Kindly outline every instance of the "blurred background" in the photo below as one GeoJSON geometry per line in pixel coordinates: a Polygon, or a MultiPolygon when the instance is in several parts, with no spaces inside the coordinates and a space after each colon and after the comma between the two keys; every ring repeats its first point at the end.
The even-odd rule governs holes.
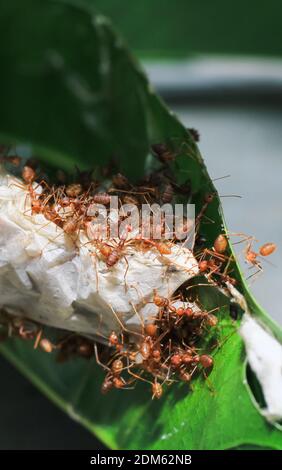
{"type": "MultiPolygon", "coordinates": [[[[252,280],[252,290],[263,307],[281,324],[280,291],[282,256],[282,221],[281,212],[282,190],[282,31],[281,26],[282,4],[280,0],[270,0],[266,3],[261,0],[238,1],[214,0],[143,0],[137,3],[126,0],[87,0],[95,5],[98,10],[111,18],[143,65],[154,85],[167,103],[187,126],[198,129],[201,137],[199,145],[212,178],[228,177],[215,182],[221,196],[236,194],[243,198],[223,197],[222,201],[229,230],[255,236],[261,244],[271,240],[278,245],[278,249],[271,259],[272,264],[265,262],[263,266],[264,273],[252,280]]],[[[0,415],[0,449],[31,448],[45,449],[64,448],[102,448],[101,444],[52,405],[28,382],[1,358],[0,363],[0,375],[6,378],[1,388],[0,415]],[[19,403],[19,389],[22,397],[19,403]]]]}

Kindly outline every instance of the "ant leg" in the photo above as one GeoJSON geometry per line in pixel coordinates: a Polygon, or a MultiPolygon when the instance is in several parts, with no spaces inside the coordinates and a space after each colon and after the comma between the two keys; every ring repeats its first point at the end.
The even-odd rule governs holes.
{"type": "Polygon", "coordinates": [[[232,332],[228,334],[218,343],[218,342],[210,348],[212,349],[212,350],[216,348],[216,350],[214,354],[214,356],[218,353],[220,349],[237,331],[237,327],[234,325],[230,325],[230,328],[232,328],[232,332]]]}
{"type": "Polygon", "coordinates": [[[228,272],[229,267],[232,260],[230,256],[225,267],[223,274],[223,276],[226,276],[228,272]]]}
{"type": "Polygon", "coordinates": [[[237,236],[242,238],[243,239],[237,242],[232,242],[232,245],[234,245],[249,241],[250,239],[253,243],[253,241],[257,241],[254,236],[250,236],[243,233],[229,232],[227,232],[228,237],[233,236],[237,236]]]}
{"type": "Polygon", "coordinates": [[[56,349],[59,349],[73,337],[77,334],[74,333],[70,333],[68,334],[64,337],[55,345],[54,345],[56,349]]]}
{"type": "Polygon", "coordinates": [[[153,348],[154,348],[156,344],[160,343],[161,340],[171,331],[172,327],[168,327],[168,329],[161,334],[156,340],[153,344],[153,348]]]}
{"type": "Polygon", "coordinates": [[[100,338],[105,341],[99,341],[104,344],[105,342],[108,343],[109,339],[109,337],[107,337],[100,332],[101,327],[102,323],[102,314],[100,314],[99,317],[99,322],[97,330],[95,332],[95,337],[97,337],[97,342],[99,339],[100,338]]]}
{"type": "Polygon", "coordinates": [[[41,328],[38,332],[36,336],[36,338],[34,344],[34,349],[38,349],[37,348],[40,342],[43,332],[43,328],[41,328]]]}
{"type": "Polygon", "coordinates": [[[143,337],[143,335],[135,331],[129,329],[124,326],[124,325],[114,310],[111,304],[108,303],[109,306],[116,319],[118,323],[124,332],[134,335],[139,335],[137,336],[143,337]]]}
{"type": "MultiPolygon", "coordinates": [[[[130,287],[135,290],[139,298],[139,303],[141,302],[144,304],[142,305],[147,305],[147,303],[148,303],[144,297],[143,293],[142,295],[142,290],[140,289],[138,285],[131,285],[130,287]]],[[[150,303],[152,303],[151,301],[150,303]]]]}
{"type": "Polygon", "coordinates": [[[232,261],[232,255],[231,257],[218,253],[212,250],[206,249],[205,248],[205,253],[223,262],[227,261],[231,258],[232,261]]]}
{"type": "Polygon", "coordinates": [[[124,258],[125,261],[127,266],[125,271],[124,278],[124,282],[125,292],[127,292],[128,288],[126,278],[129,268],[129,264],[127,259],[125,255],[124,258]]]}
{"type": "MultiPolygon", "coordinates": [[[[43,252],[47,246],[51,243],[52,243],[58,238],[62,236],[64,236],[64,232],[62,233],[60,233],[53,238],[53,239],[48,241],[41,250],[41,253],[43,253],[43,252]]],[[[54,248],[50,248],[49,252],[57,249],[56,247],[54,248]]],[[[43,227],[45,227],[49,224],[47,224],[43,227]]],[[[41,228],[43,228],[42,226],[41,228]]]]}
{"type": "MultiPolygon", "coordinates": [[[[132,371],[129,367],[128,369],[128,373],[134,377],[136,378],[134,379],[140,380],[144,382],[148,383],[152,385],[152,382],[148,380],[133,372],[132,371]]],[[[140,374],[144,372],[142,370],[140,374]]],[[[134,366],[135,365],[131,366],[134,367],[134,366]]]]}
{"type": "Polygon", "coordinates": [[[205,370],[202,371],[202,372],[209,389],[212,395],[215,395],[216,393],[215,389],[205,370]]]}
{"type": "Polygon", "coordinates": [[[253,265],[259,268],[258,269],[258,270],[253,273],[246,278],[246,282],[247,281],[251,278],[253,283],[255,280],[263,271],[262,267],[258,264],[253,265]]]}
{"type": "Polygon", "coordinates": [[[145,333],[145,329],[144,318],[142,316],[137,310],[134,304],[132,303],[134,302],[130,302],[130,304],[132,307],[135,313],[138,317],[139,318],[142,329],[142,335],[143,337],[145,333]]]}
{"type": "Polygon", "coordinates": [[[109,371],[107,372],[111,372],[111,369],[106,365],[100,361],[98,351],[97,344],[95,341],[94,346],[94,351],[95,355],[96,363],[103,368],[103,369],[109,371]]]}
{"type": "Polygon", "coordinates": [[[98,270],[97,261],[95,254],[93,254],[92,257],[94,257],[95,272],[96,282],[97,289],[97,293],[99,293],[99,274],[98,270]]]}
{"type": "Polygon", "coordinates": [[[52,220],[50,220],[45,224],[40,226],[35,232],[35,233],[39,233],[40,231],[40,230],[44,229],[44,228],[49,226],[52,222],[52,220]]]}

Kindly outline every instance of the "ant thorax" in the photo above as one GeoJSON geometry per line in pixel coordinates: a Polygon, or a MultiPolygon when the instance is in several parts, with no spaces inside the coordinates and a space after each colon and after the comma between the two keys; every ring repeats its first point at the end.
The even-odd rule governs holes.
{"type": "Polygon", "coordinates": [[[49,189],[46,197],[43,184],[35,182],[28,184],[17,178],[7,175],[1,175],[0,184],[0,195],[1,245],[0,264],[6,268],[0,271],[0,308],[4,306],[7,311],[19,314],[34,321],[71,331],[96,339],[107,344],[111,330],[120,333],[125,328],[141,332],[145,322],[157,314],[158,308],[153,301],[155,290],[163,297],[170,298],[179,286],[198,273],[198,263],[189,249],[173,244],[168,253],[163,254],[154,246],[147,246],[142,250],[141,241],[112,239],[95,243],[90,241],[86,231],[79,228],[76,232],[71,229],[84,217],[77,211],[82,209],[82,198],[75,208],[76,201],[73,197],[71,208],[67,196],[49,189]],[[68,231],[64,228],[68,223],[68,231]]]}

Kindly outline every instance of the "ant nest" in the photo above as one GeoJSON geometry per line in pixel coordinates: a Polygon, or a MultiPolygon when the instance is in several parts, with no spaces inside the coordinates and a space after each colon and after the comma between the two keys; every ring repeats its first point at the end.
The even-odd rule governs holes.
{"type": "MultiPolygon", "coordinates": [[[[75,182],[69,183],[61,171],[57,183],[51,185],[46,178],[42,178],[34,161],[23,162],[19,157],[10,155],[2,158],[2,162],[15,167],[20,176],[10,175],[3,165],[0,176],[0,301],[2,330],[10,335],[33,341],[35,346],[49,353],[56,350],[60,361],[78,355],[90,358],[94,356],[106,373],[101,392],[105,393],[114,388],[123,389],[133,388],[137,380],[150,383],[153,397],[160,398],[163,392],[163,385],[179,381],[189,383],[197,370],[208,371],[213,367],[213,358],[198,344],[218,322],[214,313],[206,311],[195,299],[191,299],[183,286],[199,273],[231,283],[236,283],[222,270],[228,258],[223,254],[228,246],[225,236],[219,235],[212,249],[196,256],[190,248],[173,236],[169,239],[140,236],[118,211],[111,211],[109,205],[112,196],[117,196],[123,204],[134,204],[139,209],[145,203],[170,203],[177,192],[185,195],[185,188],[176,186],[172,175],[166,176],[163,170],[156,171],[135,187],[121,173],[110,177],[105,173],[103,183],[92,179],[91,172],[79,172],[75,182]],[[102,204],[106,207],[106,217],[124,228],[120,236],[106,239],[92,236],[97,216],[96,208],[102,204]],[[48,337],[48,326],[61,330],[61,338],[56,342],[48,337]]],[[[202,210],[196,219],[196,226],[213,198],[210,194],[205,197],[202,210]]]]}

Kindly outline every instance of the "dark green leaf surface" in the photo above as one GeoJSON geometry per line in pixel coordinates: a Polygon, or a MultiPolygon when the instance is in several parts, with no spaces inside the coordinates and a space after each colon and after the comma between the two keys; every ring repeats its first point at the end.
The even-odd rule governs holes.
{"type": "Polygon", "coordinates": [[[266,7],[265,2],[258,0],[237,0],[231,4],[225,0],[201,1],[178,0],[174,3],[170,0],[145,0],[141,2],[128,0],[86,0],[94,4],[103,13],[110,18],[124,35],[133,50],[147,57],[153,57],[162,60],[169,58],[173,59],[198,54],[221,54],[228,55],[233,54],[242,55],[281,56],[282,50],[280,17],[282,13],[282,3],[278,0],[269,0],[266,7]]]}
{"type": "MultiPolygon", "coordinates": [[[[51,164],[71,168],[74,162],[90,167],[103,163],[114,154],[120,159],[122,170],[135,179],[143,173],[151,143],[166,141],[177,154],[175,168],[180,183],[190,177],[195,201],[199,207],[206,191],[213,188],[197,148],[188,132],[165,107],[154,93],[144,76],[108,22],[90,9],[59,1],[11,0],[1,4],[0,31],[1,72],[0,77],[0,136],[5,141],[29,143],[39,155],[51,164]]],[[[156,449],[222,449],[244,445],[282,449],[282,435],[275,427],[268,425],[253,405],[245,383],[244,349],[240,339],[226,309],[221,309],[221,347],[215,352],[215,367],[207,381],[201,375],[194,383],[192,392],[184,385],[170,387],[161,401],[151,400],[148,388],[139,383],[134,391],[117,391],[105,396],[99,394],[103,374],[94,363],[77,360],[61,365],[56,363],[53,356],[33,350],[31,346],[13,339],[1,346],[1,352],[54,401],[112,448],[156,449]]],[[[211,243],[223,226],[218,199],[214,199],[209,214],[215,223],[206,227],[206,234],[211,243]]],[[[249,296],[251,312],[263,317],[279,338],[282,332],[270,321],[249,296]]],[[[246,292],[245,287],[241,282],[241,289],[246,292]]]]}

